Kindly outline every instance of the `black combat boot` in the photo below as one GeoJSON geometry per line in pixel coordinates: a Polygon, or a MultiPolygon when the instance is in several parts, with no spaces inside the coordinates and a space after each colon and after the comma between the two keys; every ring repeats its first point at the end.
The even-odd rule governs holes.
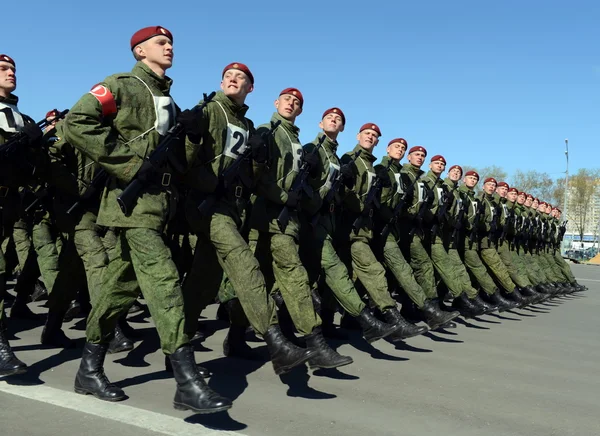
{"type": "Polygon", "coordinates": [[[26,364],[19,360],[15,355],[11,348],[7,338],[6,337],[5,329],[0,325],[0,377],[8,376],[25,373],[27,370],[26,364]]]}
{"type": "Polygon", "coordinates": [[[173,403],[175,409],[182,410],[192,410],[197,413],[202,414],[206,414],[220,412],[228,409],[232,407],[232,401],[218,394],[209,387],[199,372],[194,357],[194,351],[192,346],[188,344],[179,348],[172,354],[169,357],[173,370],[174,377],[177,383],[177,389],[175,394],[173,403]]]}
{"type": "Polygon", "coordinates": [[[405,339],[426,333],[429,329],[426,327],[421,327],[408,322],[402,316],[396,307],[392,307],[383,311],[382,314],[385,321],[389,324],[400,325],[400,329],[389,338],[393,341],[405,339]]]}
{"type": "Polygon", "coordinates": [[[248,345],[245,339],[246,331],[246,327],[233,324],[231,324],[228,333],[223,343],[223,352],[224,356],[256,361],[263,360],[260,355],[248,345]]]}
{"type": "Polygon", "coordinates": [[[532,305],[533,304],[538,303],[544,299],[544,296],[535,291],[533,287],[531,286],[527,286],[520,289],[521,294],[525,297],[530,299],[532,305]]]}
{"type": "Polygon", "coordinates": [[[17,294],[13,303],[11,307],[10,317],[15,319],[30,320],[36,320],[40,319],[40,315],[36,314],[28,307],[27,302],[24,298],[23,294],[17,294]]]}
{"type": "Polygon", "coordinates": [[[345,340],[348,338],[346,334],[343,333],[335,326],[334,321],[336,311],[325,307],[321,308],[320,316],[322,321],[322,325],[321,325],[323,336],[330,339],[339,340],[345,340]]]}
{"type": "Polygon", "coordinates": [[[437,299],[433,299],[431,300],[426,300],[423,307],[421,310],[425,318],[425,321],[431,330],[435,330],[442,325],[460,316],[460,313],[457,311],[447,312],[440,309],[437,299]]]}
{"type": "Polygon", "coordinates": [[[476,316],[482,315],[484,313],[483,308],[477,305],[476,299],[469,299],[466,293],[464,292],[457,297],[453,300],[452,307],[458,311],[460,315],[466,318],[472,318],[476,316]]]}
{"type": "Polygon", "coordinates": [[[543,297],[543,301],[550,299],[553,295],[552,290],[545,284],[539,284],[535,286],[535,290],[543,297]]]}
{"type": "Polygon", "coordinates": [[[118,324],[115,328],[114,336],[112,340],[110,341],[108,349],[108,354],[112,354],[132,350],[134,346],[133,341],[128,338],[123,332],[120,326],[118,324]]]}
{"type": "Polygon", "coordinates": [[[47,300],[49,295],[47,289],[43,283],[38,279],[35,283],[33,292],[31,295],[31,301],[34,302],[40,301],[47,300]]]}
{"type": "Polygon", "coordinates": [[[74,341],[67,337],[61,328],[65,312],[66,311],[59,311],[50,309],[47,315],[47,319],[41,335],[41,343],[44,345],[66,349],[75,347],[74,341]]]}
{"type": "Polygon", "coordinates": [[[501,293],[499,289],[496,289],[494,293],[488,296],[492,304],[498,307],[498,312],[502,312],[516,307],[516,302],[506,299],[501,293]]]}
{"type": "Polygon", "coordinates": [[[310,350],[314,351],[316,353],[308,360],[309,368],[327,368],[329,369],[344,366],[353,363],[353,359],[348,356],[342,356],[330,347],[326,342],[324,338],[320,327],[315,327],[311,334],[305,336],[307,347],[310,350]]]}
{"type": "Polygon", "coordinates": [[[498,310],[498,307],[495,305],[483,300],[479,294],[477,294],[477,296],[472,300],[475,305],[482,311],[482,314],[485,314],[493,312],[498,310]]]}
{"type": "Polygon", "coordinates": [[[315,350],[301,348],[295,345],[286,339],[278,325],[271,325],[263,337],[265,341],[270,354],[271,360],[275,373],[278,375],[288,372],[295,367],[303,364],[312,358],[316,354],[315,350]]]}
{"type": "Polygon", "coordinates": [[[511,300],[515,303],[517,308],[522,308],[528,305],[530,300],[526,298],[521,295],[517,287],[515,287],[513,291],[514,292],[506,292],[506,290],[504,295],[505,295],[507,299],[511,300]]]}
{"type": "Polygon", "coordinates": [[[395,333],[402,329],[401,325],[388,324],[381,321],[373,315],[368,307],[365,307],[356,318],[362,329],[364,339],[369,343],[379,340],[395,333]]]}
{"type": "Polygon", "coordinates": [[[295,345],[299,347],[304,347],[303,339],[298,338],[295,334],[295,328],[293,320],[288,310],[284,300],[280,292],[276,292],[271,295],[278,309],[277,313],[277,317],[279,322],[279,326],[284,336],[291,342],[295,345]]]}
{"type": "MultiPolygon", "coordinates": [[[[199,365],[197,365],[198,371],[203,378],[209,378],[212,376],[212,372],[205,368],[199,365]]],[[[169,358],[169,356],[165,356],[164,362],[165,364],[165,371],[171,373],[173,372],[171,361],[169,358]]]]}
{"type": "Polygon", "coordinates": [[[90,394],[102,400],[109,401],[120,401],[127,398],[123,390],[111,383],[109,381],[104,372],[103,364],[108,348],[108,344],[93,344],[86,342],[83,352],[81,363],[75,379],[74,390],[76,393],[85,395],[90,394]]]}

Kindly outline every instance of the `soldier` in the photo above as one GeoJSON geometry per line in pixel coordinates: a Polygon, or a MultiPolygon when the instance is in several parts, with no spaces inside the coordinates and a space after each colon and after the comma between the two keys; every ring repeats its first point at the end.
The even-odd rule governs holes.
{"type": "Polygon", "coordinates": [[[551,210],[550,214],[551,214],[554,229],[552,233],[554,242],[553,247],[553,254],[554,260],[561,270],[563,274],[567,279],[571,286],[575,288],[578,291],[586,291],[588,288],[578,283],[573,275],[570,267],[560,253],[560,247],[566,228],[566,223],[560,224],[561,211],[560,208],[548,206],[551,210]]]}
{"type": "Polygon", "coordinates": [[[445,328],[456,327],[455,323],[449,324],[453,319],[459,316],[458,312],[446,312],[441,309],[437,298],[429,298],[415,280],[412,270],[403,256],[399,246],[400,230],[397,226],[397,216],[403,211],[395,210],[405,190],[410,190],[407,195],[412,193],[411,187],[402,184],[400,172],[401,168],[400,161],[406,152],[407,142],[402,138],[391,140],[387,147],[387,154],[375,168],[377,175],[389,178],[389,187],[383,187],[381,198],[381,206],[376,216],[382,224],[393,222],[393,229],[381,243],[383,247],[383,263],[416,306],[416,307],[432,331],[441,326],[445,328]]]}
{"type": "MultiPolygon", "coordinates": [[[[466,172],[463,181],[463,185],[459,188],[459,192],[462,198],[463,206],[466,212],[462,218],[464,231],[464,237],[459,244],[461,253],[465,266],[476,282],[477,285],[483,290],[487,300],[497,307],[502,311],[516,306],[516,304],[504,298],[483,263],[479,253],[480,227],[479,222],[482,218],[481,202],[475,196],[474,188],[479,180],[479,174],[472,170],[466,172]]],[[[460,311],[460,305],[459,300],[455,300],[452,305],[460,311]]]]}
{"type": "Polygon", "coordinates": [[[162,137],[174,123],[178,109],[169,94],[172,81],[166,74],[173,61],[173,38],[171,32],[160,26],[150,26],[137,31],[129,43],[136,62],[131,72],[112,75],[94,87],[76,103],[65,120],[63,128],[65,139],[102,167],[110,176],[102,195],[97,224],[115,228],[118,240],[103,276],[102,291],[94,303],[87,321],[86,341],[80,366],[75,379],[75,393],[90,394],[107,401],[119,401],[127,398],[122,389],[109,382],[104,372],[103,363],[118,320],[138,297],[138,282],[156,326],[160,338],[162,351],[169,356],[177,385],[173,404],[175,408],[203,413],[212,413],[230,409],[232,402],[209,389],[194,361],[194,351],[184,330],[183,298],[177,269],[163,238],[163,231],[175,202],[169,185],[172,169],[169,163],[162,168],[154,168],[146,158],[155,150],[162,137]],[[132,210],[126,215],[120,210],[117,198],[135,176],[143,184],[142,192],[132,210]]]}
{"type": "Polygon", "coordinates": [[[522,274],[522,269],[515,263],[512,255],[508,247],[507,236],[513,225],[513,210],[508,207],[506,198],[510,187],[506,182],[498,182],[492,201],[496,208],[497,214],[496,231],[493,237],[497,248],[497,252],[511,279],[519,289],[519,291],[524,297],[528,297],[533,302],[540,302],[544,297],[535,291],[532,284],[526,274],[522,274]]]}
{"type": "MultiPolygon", "coordinates": [[[[301,220],[301,253],[302,259],[307,268],[312,287],[316,288],[321,275],[323,281],[347,315],[355,317],[363,331],[363,336],[369,343],[389,336],[401,329],[400,325],[385,324],[376,318],[362,300],[349,276],[348,271],[337,252],[337,230],[340,218],[339,213],[341,198],[346,187],[354,185],[355,177],[352,164],[348,163],[342,165],[336,153],[338,147],[337,136],[344,130],[346,118],[341,109],[335,108],[326,109],[318,126],[322,129],[313,142],[305,145],[305,152],[312,153],[321,144],[317,151],[318,161],[318,172],[308,180],[314,193],[313,198],[303,197],[301,220]]],[[[324,324],[323,329],[325,334],[325,326],[333,327],[334,310],[329,307],[334,305],[324,295],[321,312],[324,324]]]]}
{"type": "Polygon", "coordinates": [[[462,167],[458,165],[453,165],[448,172],[448,176],[444,181],[445,190],[450,198],[446,201],[451,201],[446,218],[446,226],[442,226],[442,236],[444,247],[447,253],[446,260],[448,264],[447,268],[454,272],[458,288],[461,292],[453,295],[452,288],[448,288],[456,303],[452,305],[458,309],[461,314],[466,317],[471,317],[480,315],[495,308],[484,301],[480,297],[477,290],[472,286],[471,279],[461,258],[458,250],[464,214],[463,200],[458,190],[463,171],[462,167]]]}
{"type": "Polygon", "coordinates": [[[376,159],[371,152],[378,143],[381,132],[378,126],[372,123],[368,123],[361,126],[357,137],[358,143],[352,152],[346,153],[341,160],[342,164],[351,163],[356,174],[356,180],[353,187],[346,192],[343,200],[342,223],[342,231],[349,247],[346,252],[350,254],[352,269],[367,291],[373,303],[382,313],[385,320],[388,324],[399,324],[403,327],[392,337],[407,338],[422,334],[429,330],[425,327],[419,327],[406,321],[397,308],[396,303],[388,291],[385,268],[377,259],[371,246],[374,236],[372,214],[374,206],[373,200],[381,194],[373,191],[378,188],[376,181],[389,185],[389,178],[387,174],[376,175],[373,164],[376,159]],[[359,154],[355,161],[353,154],[359,154]],[[367,205],[367,199],[373,203],[367,205]]]}
{"type": "MultiPolygon", "coordinates": [[[[13,94],[17,86],[16,67],[15,61],[7,55],[0,53],[0,145],[4,144],[16,134],[22,132],[26,138],[28,145],[38,144],[42,136],[42,131],[30,118],[20,112],[17,106],[19,98],[13,94]]],[[[15,222],[18,218],[20,203],[19,188],[28,183],[33,171],[28,162],[27,149],[20,149],[10,158],[0,156],[0,246],[4,239],[10,237],[15,222]]],[[[4,306],[4,298],[6,287],[6,260],[3,252],[0,247],[0,377],[24,373],[27,369],[27,365],[18,359],[13,352],[6,336],[6,330],[4,306]]]]}
{"type": "Polygon", "coordinates": [[[303,151],[299,138],[299,130],[295,123],[297,116],[301,114],[304,101],[302,93],[297,88],[285,88],[275,102],[276,111],[272,117],[270,123],[259,126],[256,132],[267,138],[268,156],[267,168],[256,189],[256,198],[252,206],[250,240],[256,244],[255,255],[259,260],[271,294],[276,282],[296,329],[305,338],[308,349],[313,349],[315,353],[308,362],[310,368],[333,368],[347,365],[353,362],[352,358],[340,355],[328,346],[322,334],[320,318],[314,308],[308,276],[298,254],[300,223],[297,210],[302,198],[301,193],[291,189],[303,165],[312,179],[319,174],[318,156],[313,152],[303,151]],[[289,222],[283,224],[277,219],[284,208],[288,209],[289,222]],[[282,123],[271,135],[269,131],[270,127],[278,122],[282,123]]]}
{"type": "MultiPolygon", "coordinates": [[[[266,341],[275,373],[282,374],[308,361],[316,351],[300,348],[289,342],[283,335],[277,321],[275,306],[267,291],[264,278],[259,263],[241,232],[246,220],[246,211],[251,193],[260,172],[264,170],[269,155],[264,138],[256,133],[251,121],[245,117],[248,107],[245,103],[246,96],[254,90],[254,77],[248,67],[241,63],[231,63],[222,70],[221,91],[206,105],[201,113],[183,111],[181,120],[187,131],[186,148],[189,168],[184,179],[190,188],[186,201],[186,213],[189,224],[198,237],[191,271],[186,280],[184,291],[186,316],[186,329],[191,336],[196,332],[199,312],[217,296],[225,273],[238,298],[229,300],[229,310],[241,310],[232,305],[241,304],[244,313],[256,333],[262,335],[266,341]],[[234,174],[226,173],[233,166],[234,174]]],[[[242,341],[231,338],[230,346],[240,345],[242,341]]]]}

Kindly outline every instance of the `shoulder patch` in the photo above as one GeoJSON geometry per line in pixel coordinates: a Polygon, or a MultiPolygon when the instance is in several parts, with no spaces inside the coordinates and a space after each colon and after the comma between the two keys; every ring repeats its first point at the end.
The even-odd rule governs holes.
{"type": "Polygon", "coordinates": [[[110,91],[103,85],[97,84],[90,90],[90,94],[91,94],[98,100],[101,105],[102,109],[102,114],[104,117],[116,114],[117,112],[117,106],[114,97],[110,91]]]}

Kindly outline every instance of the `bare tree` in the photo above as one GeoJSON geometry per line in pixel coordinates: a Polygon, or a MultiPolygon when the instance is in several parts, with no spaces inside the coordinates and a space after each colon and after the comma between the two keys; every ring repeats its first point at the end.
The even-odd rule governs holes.
{"type": "Polygon", "coordinates": [[[543,201],[549,202],[553,205],[557,203],[558,199],[555,194],[555,183],[548,173],[544,173],[533,170],[525,171],[517,170],[512,177],[512,183],[509,184],[516,187],[521,191],[529,193],[543,201]]]}
{"type": "Polygon", "coordinates": [[[593,198],[600,183],[598,170],[580,169],[576,175],[569,179],[569,192],[568,219],[572,220],[582,242],[587,229],[589,225],[588,220],[588,215],[592,206],[593,198]]]}

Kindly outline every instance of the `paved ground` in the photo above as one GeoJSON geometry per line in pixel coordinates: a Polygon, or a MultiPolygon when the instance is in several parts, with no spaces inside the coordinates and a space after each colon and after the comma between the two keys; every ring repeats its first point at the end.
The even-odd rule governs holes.
{"type": "MultiPolygon", "coordinates": [[[[339,351],[354,358],[355,363],[338,371],[318,371],[314,373],[300,369],[281,377],[275,376],[270,363],[251,363],[222,357],[221,346],[226,332],[218,321],[206,321],[217,332],[197,347],[196,359],[215,372],[209,383],[216,390],[234,399],[234,407],[227,413],[200,416],[174,410],[171,405],[174,382],[164,370],[156,336],[147,319],[136,316],[134,325],[146,335],[128,355],[109,356],[106,365],[107,375],[131,396],[126,402],[112,404],[74,394],[71,387],[82,349],[62,351],[38,348],[41,325],[10,323],[15,335],[11,342],[19,357],[31,366],[28,374],[0,381],[0,434],[13,435],[50,436],[59,433],[95,436],[112,432],[125,436],[245,434],[250,436],[269,435],[410,435],[487,436],[514,435],[541,436],[594,435],[600,433],[597,415],[600,408],[600,374],[597,369],[600,358],[600,267],[572,265],[579,282],[591,288],[587,293],[540,305],[535,308],[485,316],[460,325],[448,334],[436,333],[410,339],[398,347],[382,341],[369,346],[356,337],[340,346],[339,351]]],[[[67,324],[67,334],[74,338],[83,338],[80,321],[67,324]]],[[[214,319],[213,305],[206,315],[209,320],[214,319]]],[[[265,352],[264,342],[252,344],[265,352]]]]}

